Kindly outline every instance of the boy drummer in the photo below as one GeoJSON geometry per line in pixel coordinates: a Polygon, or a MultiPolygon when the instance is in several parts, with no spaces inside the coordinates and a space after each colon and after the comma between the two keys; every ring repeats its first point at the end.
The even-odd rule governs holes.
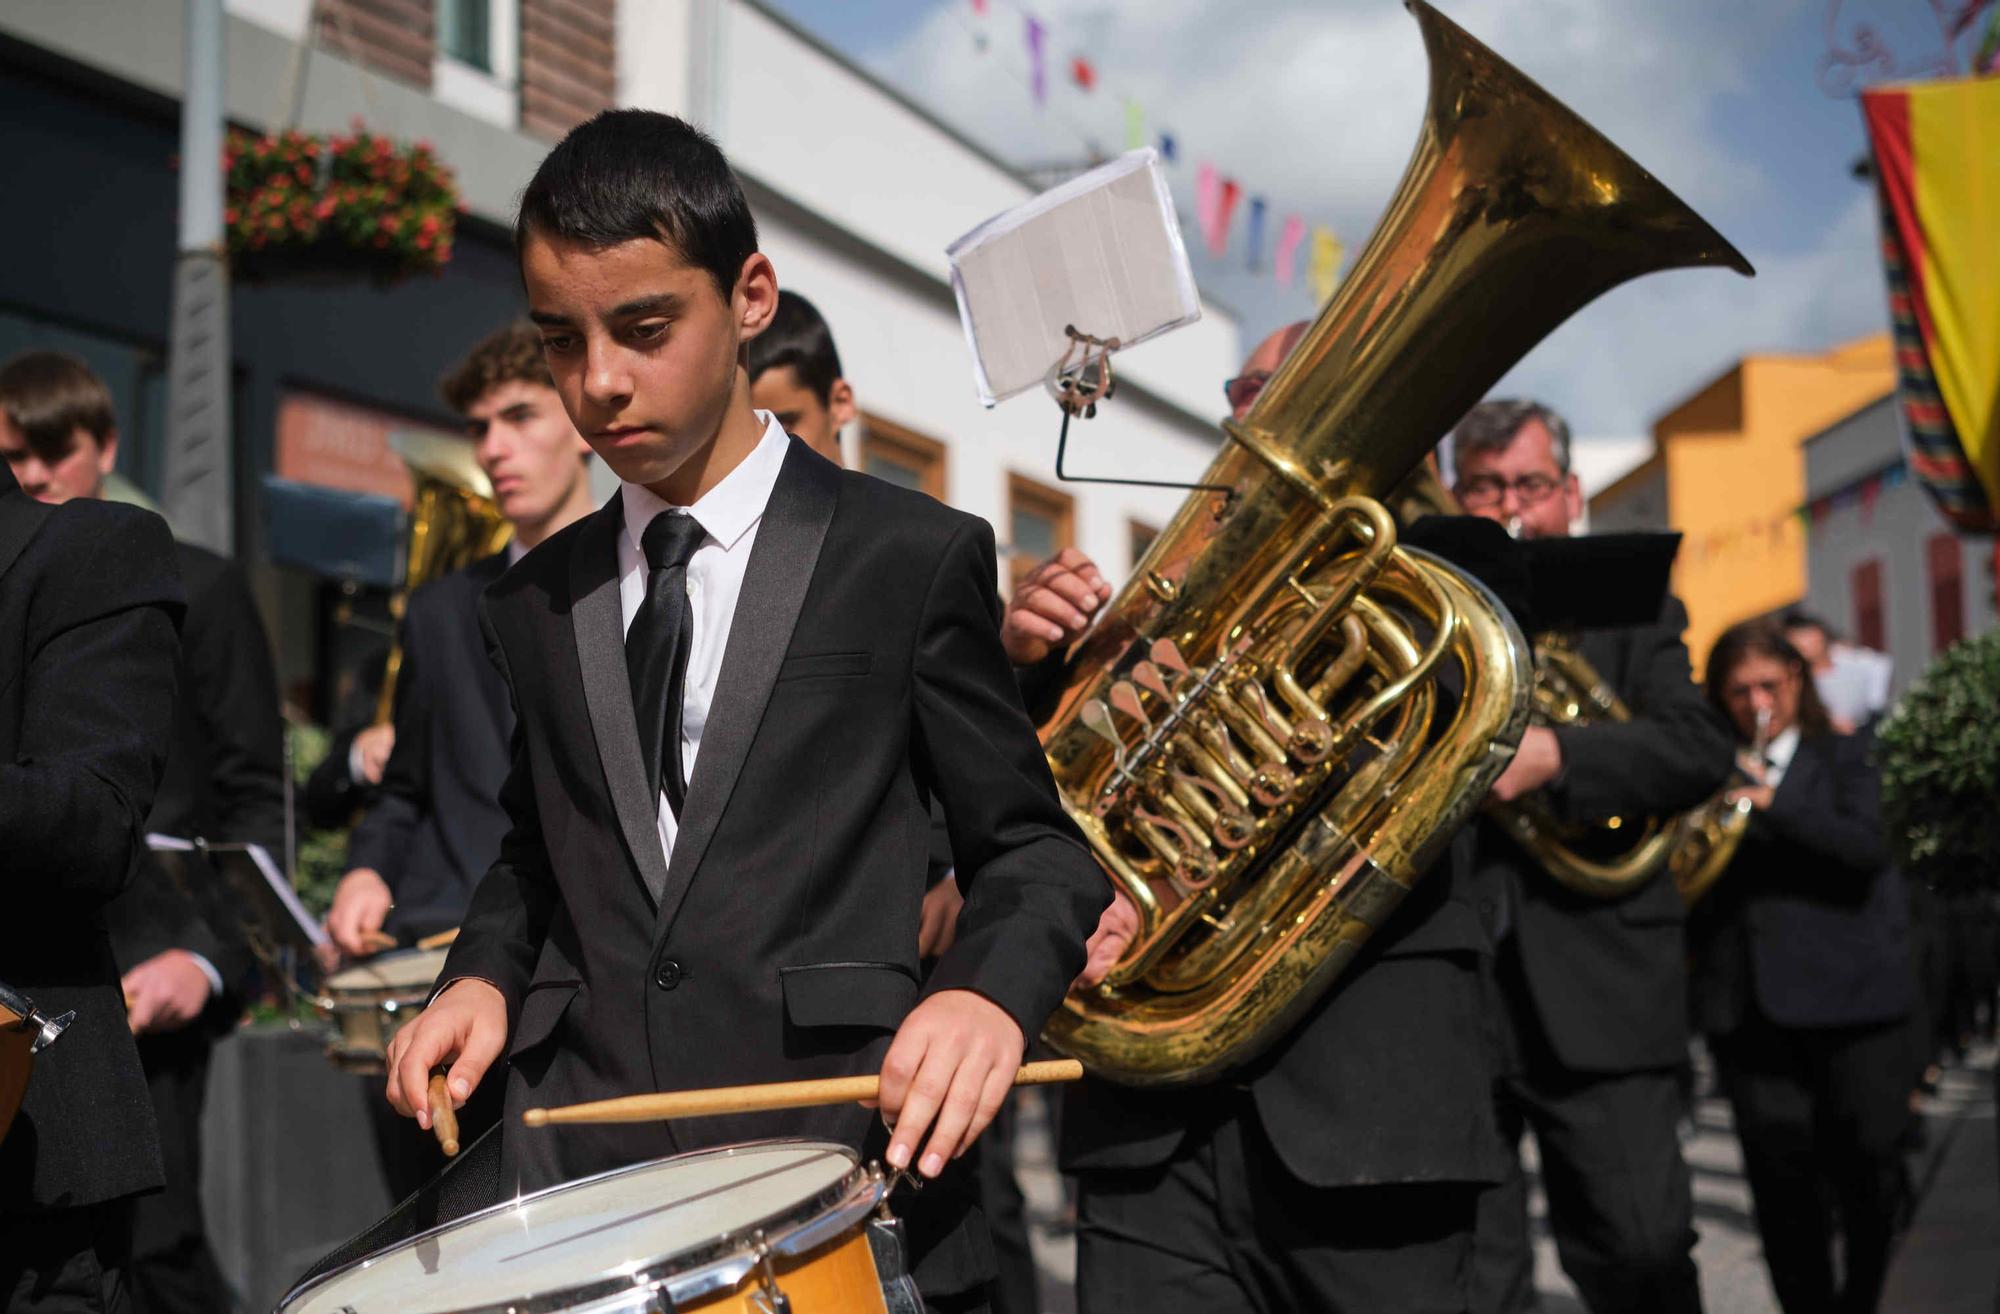
{"type": "MultiPolygon", "coordinates": [[[[1005,1096],[1023,1050],[1079,970],[1110,889],[1064,815],[998,639],[995,549],[986,523],[823,460],[750,405],[745,345],[770,322],[778,289],[740,188],[716,146],[678,119],[643,111],[609,111],[577,129],[547,157],[524,194],[515,236],[530,308],[567,412],[623,484],[608,506],[537,547],[485,595],[488,645],[510,681],[517,722],[504,801],[513,827],[474,898],[434,1001],[392,1046],[389,1100],[427,1125],[426,1076],[441,1064],[460,1103],[503,1053],[508,1057],[503,1178],[528,1191],[652,1156],[774,1134],[818,1136],[873,1150],[875,1114],[853,1107],[528,1134],[519,1110],[632,1092],[881,1071],[887,1161],[934,1179],[983,1129],[1005,1096]],[[918,936],[931,794],[943,799],[966,902],[956,941],[919,989],[918,936]]],[[[976,1308],[985,1255],[962,1211],[911,1231],[926,1299],[976,1308]]]]}

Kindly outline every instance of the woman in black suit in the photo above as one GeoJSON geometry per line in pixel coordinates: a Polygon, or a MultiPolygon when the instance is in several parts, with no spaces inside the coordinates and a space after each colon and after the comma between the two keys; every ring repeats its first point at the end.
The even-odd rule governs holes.
{"type": "Polygon", "coordinates": [[[1896,1143],[1909,1115],[1906,1017],[1914,1004],[1906,895],[1889,860],[1879,810],[1879,778],[1870,760],[1872,736],[1834,733],[1800,656],[1774,625],[1750,621],[1725,631],[1708,658],[1707,694],[1738,730],[1743,785],[1733,793],[1753,806],[1743,846],[1696,919],[1695,1009],[1733,1108],[1767,1263],[1786,1314],[1873,1311],[1877,1305],[1905,1183],[1896,1143]],[[1837,1277],[1833,1260],[1836,1230],[1845,1260],[1837,1277]]]}

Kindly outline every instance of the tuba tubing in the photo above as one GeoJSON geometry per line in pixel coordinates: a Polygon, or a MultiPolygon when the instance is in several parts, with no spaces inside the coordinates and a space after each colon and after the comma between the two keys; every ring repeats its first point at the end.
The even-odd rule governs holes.
{"type": "Polygon", "coordinates": [[[1065,806],[1114,883],[1139,910],[1140,932],[1102,985],[1070,994],[1044,1035],[1099,1076],[1141,1086],[1205,1081],[1254,1057],[1313,1005],[1392,912],[1509,760],[1529,711],[1530,661],[1518,628],[1484,587],[1437,559],[1400,547],[1383,500],[1477,399],[1554,326],[1611,286],[1648,272],[1682,266],[1750,267],[1715,231],[1590,126],[1421,0],[1407,0],[1430,55],[1430,104],[1402,183],[1349,277],[1226,441],[1201,482],[1230,490],[1191,495],[1069,658],[1069,678],[1039,732],[1065,806]]]}

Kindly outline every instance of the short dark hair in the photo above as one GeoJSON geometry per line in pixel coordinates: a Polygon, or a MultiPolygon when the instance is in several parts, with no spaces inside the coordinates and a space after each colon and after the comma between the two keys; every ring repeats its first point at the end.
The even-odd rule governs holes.
{"type": "Polygon", "coordinates": [[[82,428],[102,444],[116,432],[116,416],[110,391],[101,378],[79,358],[62,352],[39,350],[18,355],[0,367],[0,410],[22,434],[27,447],[39,458],[53,463],[69,455],[73,448],[76,430],[82,428]]]}
{"type": "Polygon", "coordinates": [[[517,381],[554,388],[554,382],[543,351],[540,335],[531,323],[517,320],[486,336],[440,380],[441,398],[458,414],[464,417],[483,395],[500,384],[517,381]]]}
{"type": "Polygon", "coordinates": [[[1550,407],[1529,399],[1496,399],[1478,403],[1459,423],[1452,433],[1454,469],[1462,469],[1465,456],[1479,452],[1502,451],[1512,443],[1522,427],[1531,420],[1540,420],[1551,436],[1552,455],[1559,469],[1566,474],[1571,471],[1571,431],[1566,421],[1550,407]]]}
{"type": "Polygon", "coordinates": [[[1737,666],[1747,658],[1758,656],[1771,658],[1790,668],[1799,677],[1801,686],[1797,722],[1802,735],[1813,736],[1834,733],[1833,723],[1820,697],[1811,672],[1801,654],[1786,637],[1781,626],[1767,618],[1756,618],[1731,625],[1716,641],[1709,654],[1705,674],[1705,690],[1711,704],[1730,720],[1722,688],[1737,666]]]}
{"type": "Polygon", "coordinates": [[[781,289],[774,314],[767,328],[749,342],[748,373],[752,383],[771,369],[789,366],[795,370],[800,382],[816,396],[822,405],[830,405],[833,387],[844,375],[829,325],[809,300],[794,292],[781,289]]]}
{"type": "Polygon", "coordinates": [[[531,234],[602,248],[637,239],[655,239],[670,245],[684,262],[707,272],[725,301],[731,296],[744,262],[759,249],[755,222],[740,185],[722,152],[708,136],[677,117],[648,110],[612,109],[600,113],[571,131],[543,160],[521,198],[514,234],[518,254],[531,234]]]}
{"type": "Polygon", "coordinates": [[[1830,642],[1838,637],[1830,625],[1816,615],[1800,607],[1795,607],[1785,610],[1780,619],[1781,628],[1788,632],[1795,629],[1812,629],[1817,631],[1830,642]]]}

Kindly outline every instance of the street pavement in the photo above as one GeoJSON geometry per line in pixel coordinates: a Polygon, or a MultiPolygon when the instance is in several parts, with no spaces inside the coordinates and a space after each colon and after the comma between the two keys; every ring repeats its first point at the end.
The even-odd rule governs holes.
{"type": "MultiPolygon", "coordinates": [[[[1995,1309],[1996,1278],[2000,1276],[2000,1200],[1995,1200],[1993,1047],[1977,1047],[1964,1064],[1947,1070],[1937,1093],[1921,1103],[1927,1130],[1924,1147],[1910,1155],[1911,1176],[1920,1193],[1912,1230],[1903,1247],[1910,1268],[1921,1266],[1931,1277],[1921,1285],[1928,1295],[1901,1298],[1897,1309],[1885,1304],[1882,1314],[1954,1314],[1995,1309]],[[1963,1271],[1943,1278],[1935,1272],[1939,1262],[1949,1262],[1963,1271]]],[[[1692,1126],[1684,1129],[1684,1149],[1694,1175],[1697,1250],[1706,1314],[1780,1314],[1762,1260],[1740,1153],[1726,1101],[1710,1095],[1698,1101],[1692,1126]]],[[[1017,1142],[1017,1171],[1028,1205],[1031,1239],[1039,1270],[1043,1314],[1074,1314],[1075,1245],[1062,1184],[1055,1171],[1043,1091],[1024,1091],[1017,1142]]],[[[1548,1232],[1544,1201],[1537,1189],[1531,1199],[1540,1307],[1544,1314],[1583,1314],[1584,1307],[1562,1273],[1548,1232]]],[[[1531,1141],[1523,1155],[1532,1174],[1534,1163],[1531,1141]]],[[[1891,1291],[1920,1285],[1892,1279],[1891,1291]]]]}

